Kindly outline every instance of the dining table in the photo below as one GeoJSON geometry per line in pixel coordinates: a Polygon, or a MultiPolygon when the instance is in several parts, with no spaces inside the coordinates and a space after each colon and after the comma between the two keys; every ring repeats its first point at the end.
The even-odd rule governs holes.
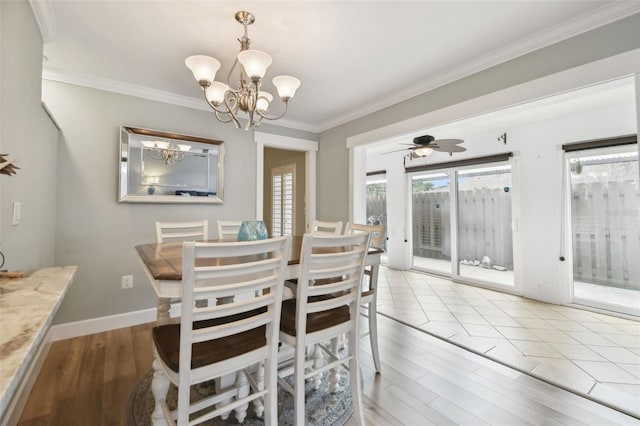
{"type": "MultiPolygon", "coordinates": [[[[165,242],[161,243],[151,243],[134,246],[148,279],[155,292],[157,301],[157,325],[169,324],[171,318],[170,311],[171,303],[179,301],[182,296],[182,242],[165,242]]],[[[303,236],[292,236],[290,256],[286,270],[285,281],[298,278],[303,236]]],[[[383,249],[374,247],[370,247],[365,259],[365,264],[371,271],[371,288],[375,289],[377,285],[380,261],[383,249]]],[[[205,242],[228,242],[231,240],[209,240],[205,242]]]]}

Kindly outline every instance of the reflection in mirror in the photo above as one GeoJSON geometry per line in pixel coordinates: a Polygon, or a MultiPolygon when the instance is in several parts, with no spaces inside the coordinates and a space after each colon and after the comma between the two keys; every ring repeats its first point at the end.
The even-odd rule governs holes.
{"type": "Polygon", "coordinates": [[[120,163],[119,202],[171,203],[223,203],[223,179],[224,149],[223,142],[204,138],[123,126],[121,130],[120,151],[120,163]]]}

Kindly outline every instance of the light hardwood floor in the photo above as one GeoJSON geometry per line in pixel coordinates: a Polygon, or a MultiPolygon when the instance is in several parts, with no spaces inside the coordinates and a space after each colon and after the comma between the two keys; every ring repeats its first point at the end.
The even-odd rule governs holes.
{"type": "MultiPolygon", "coordinates": [[[[491,424],[508,425],[570,425],[575,424],[610,425],[640,425],[639,420],[506,367],[385,317],[379,316],[379,335],[383,374],[375,375],[367,336],[362,339],[362,363],[367,425],[443,425],[456,424],[479,425],[491,424]]],[[[54,343],[23,412],[19,425],[121,425],[124,421],[124,412],[130,389],[152,366],[150,324],[137,326],[54,343]]],[[[351,419],[346,425],[352,426],[356,423],[351,419]]]]}

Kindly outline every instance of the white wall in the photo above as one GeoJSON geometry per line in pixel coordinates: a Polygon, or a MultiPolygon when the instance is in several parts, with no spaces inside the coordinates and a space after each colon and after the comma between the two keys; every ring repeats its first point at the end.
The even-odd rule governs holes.
{"type": "MultiPolygon", "coordinates": [[[[460,134],[468,151],[463,154],[456,154],[452,160],[495,154],[510,151],[514,152],[513,221],[518,225],[514,233],[515,274],[516,286],[524,296],[554,303],[568,303],[569,273],[570,264],[558,261],[561,245],[560,237],[561,215],[562,156],[561,144],[637,133],[635,99],[630,99],[623,102],[546,119],[525,124],[506,126],[473,134],[460,134]],[[497,141],[497,136],[506,131],[508,136],[507,146],[497,141]]],[[[395,155],[381,155],[369,158],[367,164],[367,170],[387,169],[388,216],[387,220],[390,231],[401,236],[408,227],[405,221],[409,204],[405,200],[410,197],[400,153],[395,155]]],[[[389,265],[400,268],[406,267],[408,244],[397,244],[398,238],[393,239],[396,243],[389,248],[389,265]]],[[[437,153],[427,158],[428,164],[450,160],[446,154],[437,153]]],[[[446,125],[440,131],[446,131],[446,125]]]]}
{"type": "Polygon", "coordinates": [[[14,176],[0,175],[0,249],[6,257],[5,270],[27,270],[54,265],[55,214],[58,131],[42,107],[40,86],[42,63],[42,40],[36,23],[29,6],[25,1],[8,2],[2,1],[0,5],[1,22],[0,27],[1,53],[0,86],[0,151],[16,161],[19,168],[14,176]],[[20,225],[12,226],[12,213],[13,201],[22,203],[20,225]]]}

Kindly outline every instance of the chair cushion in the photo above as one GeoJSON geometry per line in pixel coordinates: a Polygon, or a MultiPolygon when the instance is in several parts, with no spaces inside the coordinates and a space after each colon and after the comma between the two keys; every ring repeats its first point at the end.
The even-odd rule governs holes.
{"type": "MultiPolygon", "coordinates": [[[[225,360],[254,350],[266,346],[266,326],[261,326],[254,329],[226,337],[194,344],[192,346],[191,368],[194,369],[225,360]]],[[[159,356],[166,365],[175,372],[179,372],[180,324],[170,324],[154,327],[152,331],[153,340],[159,356]]],[[[193,325],[195,329],[228,323],[255,315],[265,311],[265,309],[259,309],[252,312],[221,318],[197,322],[193,325]]]]}
{"type": "MultiPolygon", "coordinates": [[[[350,320],[349,310],[348,306],[342,306],[331,310],[308,314],[307,316],[306,333],[310,333],[335,326],[350,320]]],[[[296,331],[295,325],[296,319],[296,299],[290,299],[283,302],[281,316],[280,330],[289,335],[296,336],[296,331]]],[[[316,301],[321,299],[313,297],[309,300],[316,301]]]]}

